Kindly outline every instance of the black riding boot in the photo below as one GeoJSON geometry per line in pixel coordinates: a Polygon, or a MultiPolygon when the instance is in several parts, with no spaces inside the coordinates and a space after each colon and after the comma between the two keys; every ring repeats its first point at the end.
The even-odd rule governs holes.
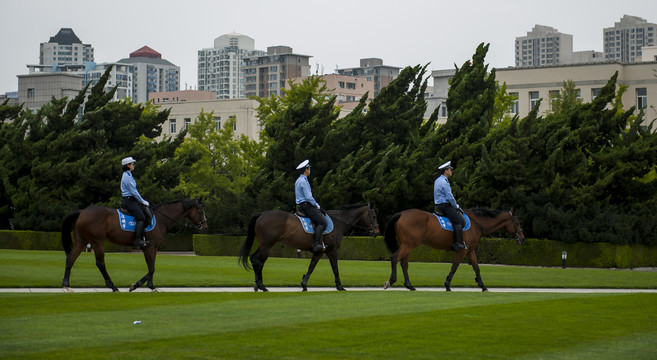
{"type": "Polygon", "coordinates": [[[315,225],[314,237],[314,241],[312,249],[313,253],[318,253],[324,250],[325,249],[324,245],[321,240],[323,235],[323,232],[326,226],[327,225],[321,224],[316,226],[315,225]]]}
{"type": "Polygon", "coordinates": [[[144,221],[137,221],[135,227],[135,240],[134,244],[135,248],[139,248],[147,245],[148,241],[145,240],[143,235],[145,226],[144,221]]]}
{"type": "Polygon", "coordinates": [[[464,242],[462,236],[462,230],[463,226],[461,225],[454,225],[454,242],[453,247],[455,251],[468,249],[467,248],[467,246],[464,242]]]}

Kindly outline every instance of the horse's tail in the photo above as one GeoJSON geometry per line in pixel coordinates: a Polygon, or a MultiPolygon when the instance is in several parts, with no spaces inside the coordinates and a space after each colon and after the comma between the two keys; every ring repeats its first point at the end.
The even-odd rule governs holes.
{"type": "Polygon", "coordinates": [[[257,214],[252,216],[249,222],[247,236],[245,239],[239,252],[239,256],[238,261],[245,269],[250,270],[251,268],[248,259],[255,237],[255,226],[256,220],[260,217],[262,213],[257,214]]]}
{"type": "Polygon", "coordinates": [[[80,211],[76,211],[66,216],[62,224],[62,228],[61,233],[62,243],[64,250],[67,255],[71,252],[72,244],[71,231],[80,214],[80,211]]]}
{"type": "Polygon", "coordinates": [[[401,212],[398,212],[391,217],[387,222],[385,231],[384,240],[387,247],[391,254],[393,254],[399,250],[399,245],[397,240],[396,231],[396,224],[399,219],[401,215],[401,212]]]}

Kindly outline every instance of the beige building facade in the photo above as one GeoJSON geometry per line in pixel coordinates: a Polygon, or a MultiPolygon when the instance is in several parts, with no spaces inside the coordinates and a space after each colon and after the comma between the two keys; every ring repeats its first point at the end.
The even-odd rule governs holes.
{"type": "Polygon", "coordinates": [[[496,69],[496,79],[501,84],[506,82],[508,94],[516,94],[518,98],[512,110],[512,114],[518,114],[521,118],[526,116],[537,101],[542,99],[538,114],[544,115],[551,112],[551,98],[563,89],[564,82],[573,80],[583,102],[590,102],[615,73],[618,72],[617,84],[628,86],[627,90],[621,98],[625,109],[635,106],[638,114],[640,108],[644,108],[645,114],[643,125],[647,125],[651,120],[657,118],[657,62],[632,63],[631,64],[609,63],[572,65],[534,68],[518,68],[496,69]]]}
{"type": "Polygon", "coordinates": [[[160,140],[165,136],[176,136],[184,129],[191,124],[195,123],[201,112],[208,113],[212,112],[215,120],[218,126],[223,127],[227,120],[232,117],[236,117],[236,124],[234,128],[237,135],[245,135],[252,139],[259,141],[261,128],[257,116],[256,108],[260,105],[256,100],[248,99],[227,99],[223,100],[186,101],[170,102],[160,105],[160,109],[170,109],[169,119],[163,125],[162,133],[159,138],[160,140]]]}
{"type": "Polygon", "coordinates": [[[191,90],[183,90],[179,91],[155,92],[149,93],[149,97],[148,101],[153,104],[157,105],[165,103],[174,102],[194,101],[203,100],[213,100],[215,96],[214,92],[209,91],[191,90]]]}
{"type": "Polygon", "coordinates": [[[19,88],[18,93],[18,99],[19,103],[25,103],[24,107],[35,112],[45,104],[49,103],[52,97],[59,99],[66,97],[71,99],[78,95],[82,88],[82,76],[77,74],[52,72],[50,73],[38,73],[22,75],[17,75],[19,88]]]}

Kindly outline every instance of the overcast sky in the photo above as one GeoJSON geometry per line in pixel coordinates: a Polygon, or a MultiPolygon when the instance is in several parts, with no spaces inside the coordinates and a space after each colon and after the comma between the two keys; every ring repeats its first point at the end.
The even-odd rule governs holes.
{"type": "Polygon", "coordinates": [[[292,47],[295,53],[311,56],[312,73],[333,73],[336,68],[358,67],[360,58],[382,58],[385,65],[400,67],[430,63],[428,70],[448,69],[470,58],[479,43],[491,43],[486,61],[492,67],[514,66],[514,42],[516,37],[525,35],[537,24],[554,27],[560,32],[573,35],[573,51],[603,50],[603,28],[612,26],[625,14],[640,17],[657,24],[657,0],[549,0],[545,1],[499,0],[442,1],[438,0],[334,0],[330,1],[268,0],[176,0],[116,0],[112,1],[80,0],[0,0],[0,93],[18,90],[17,75],[28,73],[27,64],[38,64],[40,43],[46,42],[62,28],[72,28],[81,41],[95,48],[95,62],[116,62],[145,45],[161,53],[163,58],[181,67],[181,89],[197,87],[197,50],[213,47],[214,39],[225,34],[235,32],[249,36],[255,40],[255,49],[266,51],[267,46],[283,45],[292,47]]]}

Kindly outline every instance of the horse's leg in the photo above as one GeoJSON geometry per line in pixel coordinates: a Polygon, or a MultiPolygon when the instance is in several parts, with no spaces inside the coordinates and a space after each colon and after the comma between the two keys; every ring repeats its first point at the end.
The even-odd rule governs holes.
{"type": "Polygon", "coordinates": [[[480,288],[484,291],[488,291],[481,278],[480,274],[480,270],[474,248],[473,248],[468,251],[468,257],[476,276],[475,280],[480,288]]]}
{"type": "Polygon", "coordinates": [[[336,289],[340,291],[346,291],[346,289],[342,286],[341,281],[339,276],[338,263],[338,250],[334,247],[327,255],[329,259],[334,275],[335,279],[336,289]]]}
{"type": "Polygon", "coordinates": [[[466,254],[466,250],[461,250],[455,252],[454,258],[450,273],[448,275],[444,283],[445,287],[446,287],[446,291],[451,291],[451,286],[450,288],[451,281],[453,277],[459,266],[466,254]]]}
{"type": "Polygon", "coordinates": [[[303,289],[302,291],[307,291],[307,283],[310,276],[314,270],[323,253],[313,253],[313,255],[306,274],[305,273],[302,279],[301,284],[301,285],[303,289]]]}
{"type": "Polygon", "coordinates": [[[391,272],[390,279],[384,283],[384,289],[386,289],[390,287],[396,282],[397,278],[397,267],[398,259],[397,255],[399,251],[398,251],[391,255],[391,272]]]}
{"type": "Polygon", "coordinates": [[[416,288],[412,286],[409,276],[408,271],[408,267],[410,255],[410,253],[404,256],[400,261],[401,266],[403,271],[405,281],[404,284],[405,287],[412,291],[416,291],[416,288]]]}
{"type": "Polygon", "coordinates": [[[268,250],[265,251],[262,245],[250,256],[251,263],[254,271],[255,277],[255,281],[254,292],[260,290],[267,293],[268,289],[263,285],[263,278],[262,271],[265,263],[268,257],[268,250]]]}
{"type": "Polygon", "coordinates": [[[139,280],[134,284],[131,285],[129,291],[131,292],[142,286],[145,282],[151,290],[156,291],[156,290],[153,284],[154,265],[155,261],[155,256],[156,256],[154,247],[148,247],[144,248],[142,247],[148,270],[147,274],[145,275],[139,280]]]}
{"type": "Polygon", "coordinates": [[[412,291],[416,290],[411,284],[408,272],[408,266],[410,254],[411,249],[403,243],[397,253],[397,257],[401,265],[405,281],[404,282],[405,287],[412,291]]]}
{"type": "Polygon", "coordinates": [[[70,277],[71,270],[74,264],[81,253],[83,249],[82,243],[82,239],[77,239],[74,244],[71,251],[67,256],[66,259],[65,274],[62,283],[62,285],[67,291],[72,292],[69,281],[70,277]]]}
{"type": "Polygon", "coordinates": [[[105,280],[106,286],[114,292],[119,292],[118,288],[114,285],[106,269],[104,258],[104,240],[100,240],[91,245],[94,250],[96,261],[96,265],[100,271],[102,275],[105,280]]]}

